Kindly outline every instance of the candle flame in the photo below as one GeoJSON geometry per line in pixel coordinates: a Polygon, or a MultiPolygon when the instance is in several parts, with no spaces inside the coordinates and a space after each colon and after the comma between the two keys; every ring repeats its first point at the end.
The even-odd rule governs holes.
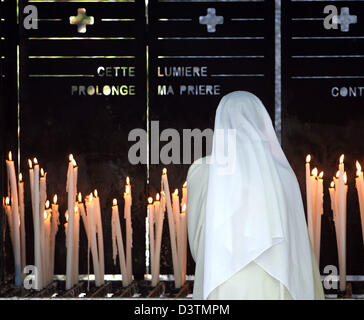
{"type": "Polygon", "coordinates": [[[32,169],[32,162],[29,158],[28,160],[28,164],[30,169],[32,169]]]}
{"type": "Polygon", "coordinates": [[[152,197],[148,197],[148,203],[151,204],[153,203],[153,198],[152,197]]]}
{"type": "Polygon", "coordinates": [[[347,184],[347,174],[348,173],[344,172],[344,177],[343,175],[344,183],[345,184],[347,184]]]}
{"type": "Polygon", "coordinates": [[[46,209],[49,209],[50,203],[48,199],[45,203],[46,209]]]}
{"type": "Polygon", "coordinates": [[[22,182],[22,173],[19,173],[19,182],[22,182]]]}
{"type": "Polygon", "coordinates": [[[183,188],[186,188],[187,186],[187,181],[185,181],[183,185],[183,188]]]}
{"type": "Polygon", "coordinates": [[[182,212],[185,212],[186,210],[186,204],[183,204],[182,208],[182,212]]]}
{"type": "Polygon", "coordinates": [[[343,153],[340,157],[339,162],[340,160],[340,164],[342,164],[344,161],[344,155],[343,153]]]}
{"type": "Polygon", "coordinates": [[[311,159],[311,155],[309,153],[306,157],[306,163],[310,163],[311,159]]]}
{"type": "Polygon", "coordinates": [[[53,202],[56,206],[57,203],[57,199],[58,200],[57,194],[55,194],[53,198],[53,202]]]}
{"type": "Polygon", "coordinates": [[[82,196],[80,192],[78,195],[78,202],[80,202],[81,204],[82,200],[82,196]]]}
{"type": "Polygon", "coordinates": [[[340,173],[339,169],[336,174],[336,178],[339,178],[340,174],[340,173]]]}
{"type": "Polygon", "coordinates": [[[38,162],[37,158],[34,158],[33,161],[36,166],[38,163],[38,162]]]}
{"type": "Polygon", "coordinates": [[[44,220],[46,220],[48,216],[48,214],[45,210],[44,212],[44,220]]]}
{"type": "Polygon", "coordinates": [[[129,185],[130,185],[130,179],[127,175],[126,180],[126,184],[129,185]]]}
{"type": "Polygon", "coordinates": [[[65,216],[66,222],[68,222],[69,216],[68,211],[66,211],[65,216]]]}
{"type": "Polygon", "coordinates": [[[357,173],[356,171],[357,176],[360,176],[361,170],[361,166],[359,162],[357,161],[356,160],[356,165],[357,173]]]}
{"type": "Polygon", "coordinates": [[[335,186],[335,182],[333,180],[330,185],[331,188],[334,188],[335,186]]]}
{"type": "Polygon", "coordinates": [[[93,194],[91,192],[89,196],[89,201],[92,201],[93,199],[93,194]]]}
{"type": "Polygon", "coordinates": [[[43,178],[45,174],[45,173],[43,169],[44,168],[41,168],[40,173],[43,178]]]}
{"type": "Polygon", "coordinates": [[[113,199],[113,206],[117,206],[117,199],[113,199]]]}
{"type": "Polygon", "coordinates": [[[160,194],[158,192],[156,195],[156,201],[159,201],[160,199],[160,194]]]}
{"type": "Polygon", "coordinates": [[[125,191],[128,195],[130,192],[130,185],[126,185],[125,190],[125,191]]]}
{"type": "Polygon", "coordinates": [[[10,205],[10,198],[8,197],[5,198],[5,203],[7,206],[10,205]]]}
{"type": "Polygon", "coordinates": [[[176,196],[178,196],[178,189],[175,189],[174,194],[176,196]]]}
{"type": "Polygon", "coordinates": [[[167,174],[167,169],[165,167],[162,172],[163,172],[163,175],[167,174]]]}
{"type": "Polygon", "coordinates": [[[10,150],[8,156],[9,157],[9,161],[12,161],[12,153],[10,150]]]}
{"type": "Polygon", "coordinates": [[[70,154],[69,157],[69,161],[72,162],[73,160],[74,159],[72,154],[70,154]]]}
{"type": "Polygon", "coordinates": [[[322,170],[319,175],[319,178],[322,179],[324,174],[324,172],[322,170]]]}
{"type": "Polygon", "coordinates": [[[73,167],[77,167],[77,164],[75,160],[73,159],[72,158],[72,163],[73,167]]]}
{"type": "Polygon", "coordinates": [[[315,167],[312,171],[312,175],[316,177],[317,177],[318,173],[318,169],[315,167]]]}
{"type": "Polygon", "coordinates": [[[74,208],[75,213],[78,213],[78,206],[76,204],[74,208]]]}
{"type": "Polygon", "coordinates": [[[98,197],[98,193],[96,188],[94,191],[95,198],[96,197],[97,198],[98,197]]]}

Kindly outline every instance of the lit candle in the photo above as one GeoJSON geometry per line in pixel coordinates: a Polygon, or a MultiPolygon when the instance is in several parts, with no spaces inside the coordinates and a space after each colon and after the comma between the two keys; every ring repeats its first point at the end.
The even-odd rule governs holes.
{"type": "Polygon", "coordinates": [[[133,272],[132,267],[132,248],[133,244],[132,239],[132,232],[131,209],[132,204],[131,189],[130,180],[127,176],[126,181],[124,196],[124,202],[125,200],[124,209],[124,218],[126,221],[126,263],[129,280],[130,283],[132,280],[132,276],[133,272]]]}
{"type": "Polygon", "coordinates": [[[51,215],[50,202],[47,200],[45,204],[45,209],[43,214],[44,226],[44,240],[43,238],[44,246],[44,250],[43,254],[44,258],[44,286],[48,285],[51,281],[51,275],[52,277],[51,270],[51,215]]]}
{"type": "Polygon", "coordinates": [[[339,234],[339,260],[340,282],[340,290],[345,292],[346,286],[346,192],[345,183],[346,185],[345,179],[346,175],[344,171],[344,155],[341,155],[340,159],[339,168],[338,191],[338,204],[339,234]]]}
{"type": "Polygon", "coordinates": [[[162,181],[162,189],[165,193],[168,218],[169,229],[170,233],[170,238],[172,254],[173,267],[174,271],[175,283],[175,287],[180,289],[181,285],[180,272],[180,267],[178,263],[178,258],[176,238],[176,234],[173,216],[173,215],[170,192],[169,187],[167,175],[167,170],[163,168],[162,181]]]}
{"type": "Polygon", "coordinates": [[[183,185],[182,190],[182,194],[181,207],[182,209],[185,204],[187,207],[187,181],[185,181],[185,183],[183,185]]]}
{"type": "Polygon", "coordinates": [[[52,221],[51,226],[51,264],[50,271],[53,277],[54,272],[54,268],[55,250],[55,241],[56,235],[58,231],[58,227],[60,223],[59,220],[59,212],[58,205],[57,203],[58,199],[57,195],[54,195],[53,200],[52,208],[51,210],[52,212],[51,217],[52,221]]]}
{"type": "Polygon", "coordinates": [[[47,273],[46,264],[46,259],[45,254],[46,250],[45,246],[46,246],[44,239],[45,239],[44,218],[44,214],[46,199],[47,198],[46,193],[46,174],[42,168],[40,170],[39,195],[39,212],[40,220],[39,218],[40,226],[40,237],[41,241],[40,245],[41,249],[41,253],[42,273],[42,285],[43,287],[47,285],[47,281],[46,277],[47,273]]]}
{"type": "Polygon", "coordinates": [[[12,212],[10,204],[10,198],[8,197],[6,197],[4,203],[5,212],[7,217],[9,227],[11,243],[12,243],[12,247],[14,248],[14,238],[13,225],[12,216],[12,212]]]}
{"type": "Polygon", "coordinates": [[[10,190],[12,209],[12,220],[13,228],[14,244],[13,248],[14,256],[15,280],[15,286],[22,286],[22,280],[21,257],[20,230],[19,225],[20,225],[19,216],[19,206],[17,184],[17,179],[15,171],[15,167],[11,152],[9,152],[9,158],[6,162],[7,169],[8,181],[10,186],[10,190]]]}
{"type": "MultiPolygon", "coordinates": [[[[119,262],[122,276],[122,280],[123,286],[126,286],[130,284],[130,280],[127,273],[127,270],[125,258],[124,247],[122,237],[122,233],[120,224],[119,211],[117,201],[116,199],[113,200],[112,213],[112,228],[113,232],[115,239],[114,237],[117,246],[119,258],[119,262]]],[[[116,256],[116,249],[114,255],[116,256]]]]}
{"type": "Polygon", "coordinates": [[[316,186],[317,185],[316,199],[315,208],[316,206],[315,213],[315,222],[314,249],[318,265],[319,265],[320,261],[320,254],[321,232],[321,216],[323,213],[323,172],[321,172],[318,177],[316,186]]]}
{"type": "Polygon", "coordinates": [[[179,247],[180,247],[179,251],[179,255],[181,270],[181,285],[185,284],[186,278],[186,270],[187,250],[187,225],[186,208],[186,204],[184,204],[182,208],[182,211],[179,217],[180,219],[180,240],[179,247]]]}
{"type": "Polygon", "coordinates": [[[89,226],[86,214],[84,205],[82,201],[82,195],[80,192],[78,195],[78,204],[77,202],[78,209],[82,219],[84,226],[88,241],[89,242],[90,242],[89,235],[89,226]]]}
{"type": "Polygon", "coordinates": [[[316,208],[317,188],[317,180],[318,170],[319,169],[315,168],[312,170],[312,174],[310,178],[311,182],[310,183],[311,195],[310,200],[311,198],[311,217],[308,221],[308,227],[310,240],[313,247],[315,246],[315,226],[316,208]]]}
{"type": "Polygon", "coordinates": [[[34,193],[33,200],[33,215],[34,237],[34,243],[35,265],[37,269],[38,273],[38,277],[36,279],[36,289],[39,290],[43,288],[42,276],[43,272],[42,267],[41,248],[40,233],[40,218],[39,211],[40,213],[39,188],[39,166],[38,162],[36,158],[35,157],[33,161],[34,165],[33,178],[34,176],[33,189],[34,193]]]}
{"type": "Polygon", "coordinates": [[[359,203],[360,214],[361,218],[362,231],[363,245],[364,243],[364,184],[363,173],[361,169],[361,167],[358,161],[356,161],[356,163],[357,173],[356,171],[357,176],[355,180],[356,181],[356,185],[359,203]]]}
{"type": "Polygon", "coordinates": [[[179,219],[180,213],[180,204],[179,200],[178,189],[175,189],[174,193],[172,195],[172,209],[175,226],[176,233],[177,253],[178,257],[180,255],[179,250],[179,245],[181,236],[180,235],[180,217],[179,219]]]}
{"type": "Polygon", "coordinates": [[[312,185],[311,187],[312,181],[311,172],[310,167],[311,155],[307,155],[305,169],[306,167],[306,194],[307,214],[307,220],[309,237],[311,241],[312,244],[313,242],[313,223],[312,202],[312,185]]]}
{"type": "Polygon", "coordinates": [[[86,200],[86,207],[89,226],[89,232],[91,245],[91,249],[93,261],[93,268],[95,276],[95,284],[97,287],[102,285],[99,260],[98,255],[98,253],[96,235],[96,223],[95,212],[93,195],[92,192],[86,200]]]}
{"type": "Polygon", "coordinates": [[[150,197],[148,198],[147,213],[149,229],[149,242],[150,262],[152,279],[155,271],[155,264],[154,260],[155,256],[155,236],[154,229],[155,221],[154,210],[153,199],[154,198],[150,197]]]}
{"type": "Polygon", "coordinates": [[[75,217],[74,223],[75,221],[74,230],[75,248],[74,253],[74,257],[73,259],[74,263],[73,282],[74,284],[78,283],[79,273],[79,230],[80,216],[77,205],[75,205],[74,210],[74,219],[75,217]]]}
{"type": "Polygon", "coordinates": [[[156,222],[156,236],[155,247],[154,262],[155,264],[154,269],[154,273],[152,277],[152,286],[156,286],[157,285],[159,281],[160,267],[160,258],[161,246],[163,226],[164,219],[165,205],[164,206],[165,200],[165,196],[164,192],[161,192],[161,200],[159,194],[156,195],[156,198],[154,204],[154,212],[157,217],[156,222]]]}
{"type": "Polygon", "coordinates": [[[66,191],[68,194],[68,199],[67,203],[68,209],[68,215],[67,246],[66,269],[66,290],[72,289],[74,278],[74,260],[75,240],[74,238],[75,220],[74,206],[75,202],[75,185],[74,178],[75,180],[74,171],[75,163],[72,154],[69,157],[69,163],[67,175],[66,191]]]}
{"type": "Polygon", "coordinates": [[[100,274],[100,278],[101,284],[104,284],[104,264],[105,266],[104,259],[104,247],[103,238],[102,219],[100,201],[97,190],[95,190],[94,193],[94,209],[96,226],[98,241],[99,256],[100,274]]]}
{"type": "Polygon", "coordinates": [[[21,250],[21,270],[23,270],[26,265],[26,242],[25,223],[25,219],[24,214],[25,216],[24,201],[24,183],[22,178],[22,174],[20,172],[19,177],[18,187],[19,191],[19,201],[20,221],[20,230],[21,250]]]}

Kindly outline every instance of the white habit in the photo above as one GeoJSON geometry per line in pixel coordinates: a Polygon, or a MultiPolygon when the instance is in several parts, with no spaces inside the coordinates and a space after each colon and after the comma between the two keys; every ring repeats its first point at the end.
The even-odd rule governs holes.
{"type": "Polygon", "coordinates": [[[188,235],[191,252],[196,264],[194,288],[193,299],[323,299],[324,296],[317,264],[309,242],[300,189],[296,178],[277,140],[270,118],[261,101],[251,93],[240,91],[223,96],[216,113],[212,156],[196,162],[190,167],[187,178],[188,188],[188,235]],[[226,171],[226,164],[216,158],[219,153],[227,156],[229,148],[218,143],[217,132],[221,129],[236,129],[234,165],[232,171],[226,171]]]}

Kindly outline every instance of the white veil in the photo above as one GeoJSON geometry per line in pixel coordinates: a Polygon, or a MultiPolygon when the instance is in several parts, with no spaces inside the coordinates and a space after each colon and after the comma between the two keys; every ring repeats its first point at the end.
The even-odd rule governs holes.
{"type": "Polygon", "coordinates": [[[243,91],[237,91],[224,96],[221,100],[216,113],[212,155],[212,162],[209,167],[209,177],[206,208],[206,224],[203,298],[206,299],[213,290],[251,262],[254,261],[269,274],[284,284],[294,299],[314,299],[314,285],[310,247],[301,195],[297,179],[286,158],[277,139],[270,117],[261,101],[253,94],[243,91]],[[235,167],[232,174],[221,173],[225,165],[216,160],[216,155],[227,154],[227,144],[216,143],[219,139],[217,132],[222,129],[236,129],[235,167]]]}

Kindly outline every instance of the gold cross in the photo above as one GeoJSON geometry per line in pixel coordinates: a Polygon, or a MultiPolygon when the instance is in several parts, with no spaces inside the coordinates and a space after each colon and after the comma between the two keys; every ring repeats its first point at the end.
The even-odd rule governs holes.
{"type": "Polygon", "coordinates": [[[87,30],[87,25],[93,25],[94,23],[94,18],[95,17],[91,16],[90,17],[86,15],[86,9],[84,8],[78,8],[78,15],[76,16],[72,16],[69,18],[71,26],[72,25],[77,25],[78,27],[78,33],[85,33],[87,30]]]}

